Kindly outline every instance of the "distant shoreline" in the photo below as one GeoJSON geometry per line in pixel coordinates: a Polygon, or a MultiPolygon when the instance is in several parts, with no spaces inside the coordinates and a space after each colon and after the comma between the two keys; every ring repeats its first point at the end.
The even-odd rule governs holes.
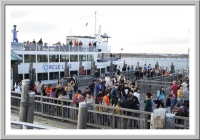
{"type": "MultiPolygon", "coordinates": [[[[178,58],[185,59],[183,58],[188,59],[188,54],[152,54],[138,53],[121,53],[121,59],[122,58],[178,58]]],[[[114,55],[119,55],[120,53],[111,53],[114,55]]]]}

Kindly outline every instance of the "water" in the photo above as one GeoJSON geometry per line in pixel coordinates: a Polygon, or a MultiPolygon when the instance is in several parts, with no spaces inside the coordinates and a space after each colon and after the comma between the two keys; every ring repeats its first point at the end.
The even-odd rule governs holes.
{"type": "Polygon", "coordinates": [[[183,59],[179,58],[175,59],[177,58],[165,58],[167,59],[163,58],[124,58],[122,57],[123,62],[125,59],[125,64],[129,65],[133,65],[134,69],[137,65],[137,62],[139,62],[139,66],[143,67],[145,63],[147,65],[151,64],[152,67],[155,67],[157,61],[159,66],[159,67],[163,67],[164,68],[168,67],[170,69],[172,61],[173,62],[175,69],[179,69],[183,68],[186,69],[188,65],[188,59],[184,58],[183,59]]]}

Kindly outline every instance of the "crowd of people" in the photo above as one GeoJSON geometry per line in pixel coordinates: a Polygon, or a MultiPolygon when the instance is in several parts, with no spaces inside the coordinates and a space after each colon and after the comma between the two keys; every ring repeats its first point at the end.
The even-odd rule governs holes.
{"type": "MultiPolygon", "coordinates": [[[[39,95],[56,98],[60,98],[68,100],[73,100],[73,103],[78,107],[78,103],[82,102],[86,102],[90,111],[94,108],[90,104],[99,104],[103,105],[116,107],[116,112],[118,115],[120,112],[117,108],[121,107],[129,109],[139,110],[142,103],[144,106],[144,111],[153,112],[153,103],[157,104],[156,108],[162,107],[163,108],[167,108],[168,112],[171,113],[177,112],[177,115],[182,116],[189,117],[189,79],[185,78],[182,80],[173,81],[173,83],[170,88],[170,93],[165,93],[165,87],[162,86],[157,92],[156,99],[153,99],[153,94],[147,91],[144,102],[141,102],[141,98],[140,89],[135,84],[135,82],[130,82],[118,68],[115,73],[111,76],[105,75],[105,77],[100,77],[100,74],[97,69],[95,72],[95,79],[86,87],[84,91],[82,91],[78,88],[78,84],[77,79],[75,74],[70,78],[68,78],[67,82],[64,86],[60,78],[54,88],[52,85],[41,84],[41,81],[39,80],[37,85],[30,81],[29,91],[35,91],[36,94],[39,95]],[[167,95],[166,104],[164,102],[165,97],[167,95]],[[73,92],[76,94],[72,97],[73,92]],[[180,113],[184,111],[184,115],[180,113]]],[[[21,79],[15,86],[15,91],[21,92],[21,79]]],[[[99,111],[107,111],[108,109],[99,106],[99,111]]],[[[124,111],[124,115],[130,115],[133,113],[124,111]]],[[[136,113],[135,116],[137,117],[141,117],[139,113],[136,113]]]]}
{"type": "MultiPolygon", "coordinates": [[[[26,51],[36,51],[37,48],[37,51],[48,50],[48,43],[45,42],[44,45],[41,37],[37,43],[36,42],[34,38],[32,42],[28,40],[29,41],[24,41],[24,47],[26,51]]],[[[68,44],[71,47],[77,51],[78,51],[78,48],[76,47],[82,47],[83,45],[82,41],[80,39],[79,43],[78,40],[70,40],[68,44]]],[[[54,47],[55,45],[54,50],[56,51],[60,50],[63,51],[61,50],[66,50],[67,45],[61,45],[61,42],[59,41],[53,44],[54,47]]],[[[97,41],[93,42],[89,41],[87,45],[89,46],[89,51],[92,51],[93,47],[96,48],[97,45],[97,41]]]]}

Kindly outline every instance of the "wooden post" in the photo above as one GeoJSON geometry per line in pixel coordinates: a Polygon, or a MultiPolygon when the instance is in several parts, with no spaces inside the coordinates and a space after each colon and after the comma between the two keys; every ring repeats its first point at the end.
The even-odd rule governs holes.
{"type": "Polygon", "coordinates": [[[173,61],[171,64],[171,72],[174,73],[175,73],[175,68],[173,64],[173,61]]]}
{"type": "Polygon", "coordinates": [[[165,124],[166,114],[167,110],[164,108],[157,108],[159,109],[155,109],[151,117],[152,117],[151,122],[151,129],[164,129],[165,128],[165,124]]]}
{"type": "Polygon", "coordinates": [[[84,102],[80,102],[79,105],[78,121],[77,125],[77,129],[86,129],[87,127],[87,117],[88,113],[87,104],[84,102]]]}
{"type": "MultiPolygon", "coordinates": [[[[98,122],[97,113],[94,113],[93,115],[94,119],[94,124],[98,124],[98,123],[97,120],[98,122]]],[[[98,107],[97,106],[93,106],[93,110],[96,111],[98,111],[98,107]]],[[[95,101],[93,101],[93,104],[95,104],[95,101]]]]}
{"type": "Polygon", "coordinates": [[[148,121],[148,115],[146,114],[144,114],[145,120],[144,125],[145,123],[145,129],[148,129],[148,124],[147,119],[148,121]]]}
{"type": "MultiPolygon", "coordinates": [[[[24,122],[26,122],[27,114],[27,108],[28,96],[29,86],[30,80],[28,79],[24,79],[26,80],[22,80],[22,91],[20,105],[19,117],[19,121],[24,122]]],[[[22,129],[22,126],[19,126],[19,129],[22,129]]]]}
{"type": "MultiPolygon", "coordinates": [[[[33,123],[34,117],[34,112],[35,98],[35,92],[31,92],[27,94],[29,95],[28,99],[28,103],[27,114],[26,122],[31,123],[33,123]]],[[[29,127],[28,127],[28,129],[34,129],[29,127]]]]}

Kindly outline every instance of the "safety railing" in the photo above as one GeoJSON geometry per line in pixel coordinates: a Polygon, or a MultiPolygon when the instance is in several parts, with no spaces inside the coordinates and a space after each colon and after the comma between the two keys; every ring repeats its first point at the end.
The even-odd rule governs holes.
{"type": "Polygon", "coordinates": [[[19,129],[21,127],[23,129],[39,129],[52,130],[52,129],[55,130],[53,129],[59,130],[63,130],[58,128],[41,125],[35,124],[25,122],[15,121],[11,120],[11,126],[14,126],[19,127],[15,129],[19,129]]]}
{"type": "Polygon", "coordinates": [[[108,51],[110,50],[109,48],[111,47],[99,45],[97,46],[81,45],[77,45],[61,44],[63,45],[59,44],[47,44],[33,43],[31,44],[12,44],[11,46],[12,50],[17,51],[53,51],[70,52],[98,52],[102,49],[99,48],[105,48],[102,50],[110,52],[108,51]]]}
{"type": "MultiPolygon", "coordinates": [[[[122,108],[118,108],[110,106],[106,106],[98,104],[92,104],[89,109],[88,107],[88,112],[87,125],[89,126],[97,128],[114,129],[148,129],[150,124],[150,118],[151,112],[142,111],[138,110],[134,110],[122,108]],[[120,112],[118,115],[115,110],[119,110],[120,112]],[[101,110],[100,112],[99,108],[103,108],[102,112],[101,110]]],[[[79,107],[78,109],[78,104],[74,104],[73,105],[72,100],[69,100],[54,98],[43,96],[36,95],[35,104],[35,109],[34,113],[41,116],[41,117],[45,117],[52,118],[64,121],[68,121],[70,122],[77,123],[78,115],[79,107]]],[[[13,110],[17,110],[19,113],[20,106],[20,102],[21,98],[20,97],[21,93],[19,93],[11,91],[12,96],[11,97],[11,109],[13,110]]],[[[181,123],[180,121],[176,121],[176,128],[187,129],[189,128],[188,124],[189,118],[187,117],[180,117],[176,116],[176,120],[181,118],[181,123]]]]}

